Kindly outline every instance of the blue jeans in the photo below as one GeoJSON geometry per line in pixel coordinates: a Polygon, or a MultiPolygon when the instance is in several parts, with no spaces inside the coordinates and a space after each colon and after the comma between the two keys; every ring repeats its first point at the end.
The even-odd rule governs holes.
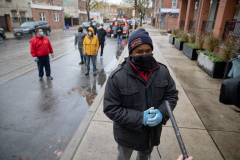
{"type": "Polygon", "coordinates": [[[88,73],[90,70],[90,57],[92,60],[93,68],[93,72],[97,71],[96,70],[95,57],[94,55],[86,55],[86,59],[87,71],[88,73]]]}
{"type": "Polygon", "coordinates": [[[39,74],[39,77],[43,77],[44,73],[44,69],[43,69],[45,66],[46,75],[47,77],[50,76],[51,72],[50,65],[50,60],[48,55],[46,56],[44,56],[38,57],[39,61],[37,62],[39,74]]]}
{"type": "Polygon", "coordinates": [[[117,35],[118,44],[121,43],[122,43],[122,35],[118,36],[120,35],[117,35]],[[120,42],[119,43],[119,41],[120,41],[120,42]]]}

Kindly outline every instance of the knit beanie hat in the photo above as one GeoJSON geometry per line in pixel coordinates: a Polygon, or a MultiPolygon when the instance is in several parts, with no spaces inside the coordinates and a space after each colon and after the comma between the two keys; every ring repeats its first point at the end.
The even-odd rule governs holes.
{"type": "Polygon", "coordinates": [[[128,46],[129,52],[130,55],[132,51],[132,50],[138,46],[144,44],[149,44],[151,47],[153,51],[153,47],[152,40],[149,35],[149,33],[142,28],[141,28],[132,33],[130,37],[129,38],[128,46]]]}

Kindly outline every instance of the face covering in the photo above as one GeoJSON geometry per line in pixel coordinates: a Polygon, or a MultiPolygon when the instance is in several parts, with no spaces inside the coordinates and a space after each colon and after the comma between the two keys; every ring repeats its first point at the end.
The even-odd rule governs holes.
{"type": "Polygon", "coordinates": [[[140,71],[142,72],[146,72],[150,70],[151,65],[154,61],[153,54],[148,54],[146,55],[138,56],[136,57],[132,57],[132,62],[135,67],[140,71]]]}
{"type": "Polygon", "coordinates": [[[40,35],[43,36],[45,34],[42,32],[40,32],[40,35]]]}
{"type": "Polygon", "coordinates": [[[88,32],[89,36],[92,36],[92,32],[88,32]]]}
{"type": "Polygon", "coordinates": [[[103,29],[103,26],[100,26],[100,29],[103,29]]]}
{"type": "Polygon", "coordinates": [[[82,32],[83,30],[84,29],[80,28],[79,27],[78,32],[82,32]]]}

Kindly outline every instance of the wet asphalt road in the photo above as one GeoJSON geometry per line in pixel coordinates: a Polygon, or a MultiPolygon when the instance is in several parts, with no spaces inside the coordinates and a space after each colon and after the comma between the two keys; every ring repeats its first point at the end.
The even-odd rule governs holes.
{"type": "MultiPolygon", "coordinates": [[[[51,68],[53,80],[49,81],[45,76],[42,82],[38,82],[38,73],[37,68],[29,72],[15,78],[0,85],[0,160],[19,159],[23,160],[42,159],[57,159],[66,148],[71,139],[85,115],[87,111],[109,75],[111,70],[117,61],[123,50],[123,46],[118,46],[116,38],[108,38],[104,51],[102,60],[99,53],[96,62],[98,75],[93,77],[92,64],[89,76],[84,75],[86,68],[84,65],[79,65],[80,57],[78,50],[73,50],[73,37],[67,36],[71,42],[71,47],[69,41],[69,49],[65,52],[71,52],[51,62],[51,68]]],[[[20,56],[24,56],[25,50],[29,49],[29,41],[28,39],[16,43],[23,48],[19,48],[20,56]]],[[[66,45],[61,39],[59,43],[53,40],[56,46],[52,49],[58,50],[57,46],[66,45]]],[[[7,48],[1,50],[10,53],[11,48],[10,44],[5,43],[7,48]]],[[[3,55],[0,62],[6,63],[3,55]]],[[[5,69],[7,72],[12,70],[5,69]]],[[[18,59],[13,57],[15,61],[18,59]]]]}

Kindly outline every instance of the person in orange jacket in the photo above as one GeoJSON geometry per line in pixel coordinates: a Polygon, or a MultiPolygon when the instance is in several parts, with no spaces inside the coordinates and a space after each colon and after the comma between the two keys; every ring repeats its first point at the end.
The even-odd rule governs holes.
{"type": "Polygon", "coordinates": [[[51,74],[50,63],[49,54],[50,52],[53,59],[54,57],[52,46],[48,38],[44,36],[43,37],[43,33],[42,29],[39,29],[39,28],[35,30],[36,36],[30,40],[30,50],[32,57],[36,57],[34,59],[35,62],[37,62],[39,74],[39,81],[42,81],[43,79],[44,72],[43,67],[45,67],[45,68],[47,79],[52,80],[51,74]]]}

